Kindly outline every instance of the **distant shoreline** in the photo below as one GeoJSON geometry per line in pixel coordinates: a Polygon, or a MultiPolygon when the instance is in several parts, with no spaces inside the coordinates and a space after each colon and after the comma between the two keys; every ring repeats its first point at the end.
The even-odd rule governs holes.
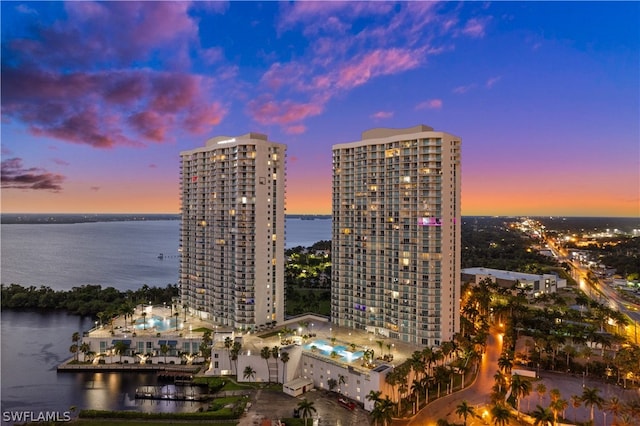
{"type": "MultiPolygon", "coordinates": [[[[181,219],[181,214],[69,214],[59,213],[55,214],[37,213],[28,214],[10,213],[4,213],[0,215],[0,222],[3,224],[66,224],[85,223],[108,222],[135,221],[179,220],[181,219]]],[[[290,214],[285,217],[292,219],[331,219],[331,215],[308,214],[290,214]]]]}

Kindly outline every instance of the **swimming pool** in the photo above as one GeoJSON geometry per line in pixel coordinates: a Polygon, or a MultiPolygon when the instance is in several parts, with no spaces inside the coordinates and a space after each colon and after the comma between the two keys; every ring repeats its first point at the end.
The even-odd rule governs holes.
{"type": "MultiPolygon", "coordinates": [[[[154,315],[149,318],[144,319],[140,318],[136,320],[135,328],[139,330],[148,329],[154,329],[160,332],[170,330],[175,330],[176,326],[177,318],[167,318],[154,315]]],[[[178,328],[180,328],[180,324],[178,322],[178,328]]]]}
{"type": "Polygon", "coordinates": [[[345,345],[337,345],[333,346],[325,340],[321,339],[316,339],[303,346],[305,350],[312,351],[315,346],[315,351],[325,356],[330,356],[334,351],[342,362],[352,362],[363,357],[364,353],[363,351],[349,351],[345,345]]]}

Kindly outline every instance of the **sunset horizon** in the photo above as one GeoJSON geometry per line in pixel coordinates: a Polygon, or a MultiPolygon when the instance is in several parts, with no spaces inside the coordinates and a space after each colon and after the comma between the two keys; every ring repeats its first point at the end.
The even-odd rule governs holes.
{"type": "Polygon", "coordinates": [[[358,141],[362,133],[374,128],[404,128],[423,124],[461,138],[462,214],[468,216],[640,217],[640,79],[637,66],[640,55],[637,27],[640,3],[552,2],[485,3],[475,2],[266,2],[66,2],[33,3],[2,2],[2,182],[1,213],[70,213],[177,214],[180,210],[180,152],[203,146],[209,138],[258,132],[287,147],[286,205],[288,214],[331,214],[332,145],[358,141]]]}

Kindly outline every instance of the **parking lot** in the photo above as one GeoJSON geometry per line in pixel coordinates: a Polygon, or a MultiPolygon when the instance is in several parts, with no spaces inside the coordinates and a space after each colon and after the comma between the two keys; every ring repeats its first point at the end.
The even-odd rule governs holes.
{"type": "Polygon", "coordinates": [[[338,402],[339,395],[325,390],[312,390],[297,398],[289,396],[281,392],[268,390],[258,390],[253,396],[251,406],[241,420],[239,426],[249,426],[260,425],[263,419],[275,420],[293,417],[299,402],[304,398],[313,402],[316,411],[313,415],[315,426],[357,426],[369,424],[368,413],[358,406],[351,410],[338,402]]]}

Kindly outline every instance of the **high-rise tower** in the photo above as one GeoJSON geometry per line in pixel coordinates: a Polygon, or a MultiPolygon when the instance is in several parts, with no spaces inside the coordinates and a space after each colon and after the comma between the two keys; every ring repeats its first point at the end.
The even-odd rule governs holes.
{"type": "Polygon", "coordinates": [[[189,310],[217,323],[243,329],[282,321],[284,317],[285,163],[286,145],[268,141],[266,134],[250,133],[236,137],[218,137],[208,140],[205,147],[181,152],[181,241],[180,283],[182,303],[188,305],[189,310]]]}
{"type": "Polygon", "coordinates": [[[369,331],[419,345],[436,346],[452,338],[459,328],[460,266],[460,138],[422,125],[405,129],[375,129],[363,132],[362,141],[333,145],[332,321],[339,325],[369,331]]]}

